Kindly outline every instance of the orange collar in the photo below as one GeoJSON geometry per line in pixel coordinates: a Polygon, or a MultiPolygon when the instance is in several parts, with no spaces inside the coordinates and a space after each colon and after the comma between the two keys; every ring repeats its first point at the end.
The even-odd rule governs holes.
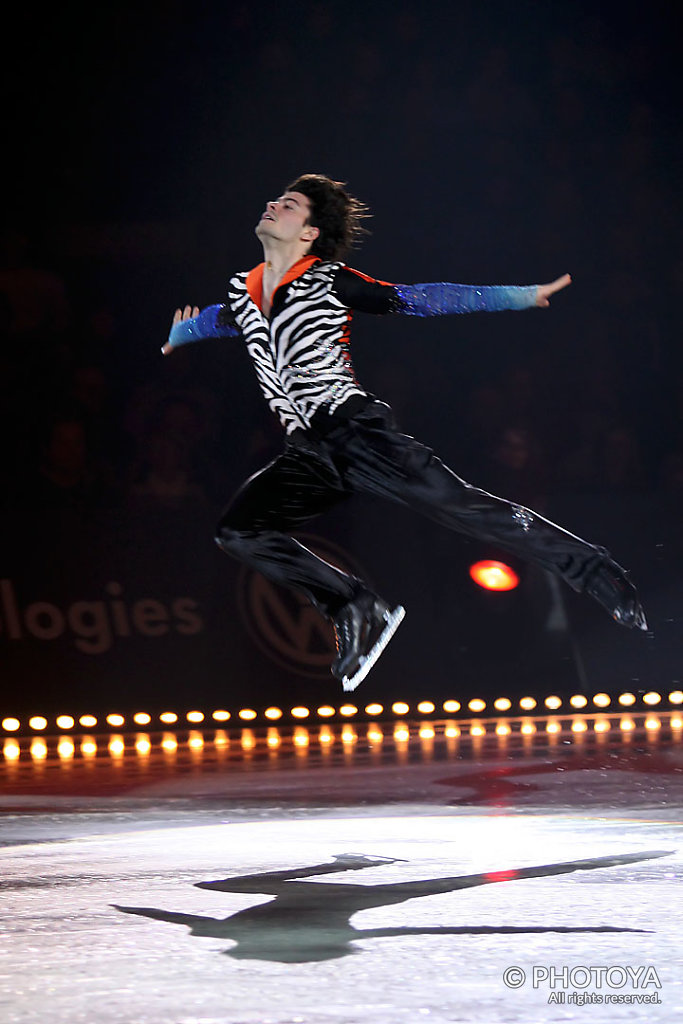
{"type": "MultiPolygon", "coordinates": [[[[265,263],[260,263],[249,272],[246,281],[246,288],[251,298],[260,310],[262,310],[263,282],[265,263]]],[[[275,291],[301,276],[307,271],[312,264],[319,261],[318,256],[305,255],[292,265],[279,283],[271,298],[271,306],[275,291]]]]}

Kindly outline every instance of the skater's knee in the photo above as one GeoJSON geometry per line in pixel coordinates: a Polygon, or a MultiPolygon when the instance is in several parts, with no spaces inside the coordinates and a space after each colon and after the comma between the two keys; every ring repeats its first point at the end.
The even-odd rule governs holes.
{"type": "Polygon", "coordinates": [[[240,528],[226,520],[222,520],[218,525],[214,538],[216,543],[221,549],[230,554],[237,555],[247,547],[257,534],[256,530],[240,528]]]}

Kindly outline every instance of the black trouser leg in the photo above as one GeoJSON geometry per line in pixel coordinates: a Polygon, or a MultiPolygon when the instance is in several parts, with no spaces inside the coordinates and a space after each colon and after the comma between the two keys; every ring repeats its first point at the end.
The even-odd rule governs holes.
{"type": "Polygon", "coordinates": [[[272,581],[303,592],[325,617],[332,618],[360,589],[360,582],[323,560],[288,534],[349,496],[348,492],[332,462],[327,459],[323,450],[312,444],[303,446],[289,444],[283,454],[245,483],[221,517],[215,540],[221,548],[272,581]]]}
{"type": "Polygon", "coordinates": [[[216,539],[220,547],[274,582],[302,591],[326,617],[332,617],[363,588],[361,582],[324,561],[288,534],[357,491],[366,492],[399,502],[458,532],[493,543],[562,577],[575,591],[583,590],[589,577],[610,554],[605,549],[586,542],[534,512],[468,484],[449,469],[428,448],[396,429],[390,408],[376,401],[350,419],[327,422],[324,435],[310,430],[301,443],[289,444],[284,454],[243,485],[219,523],[216,539]]]}
{"type": "Polygon", "coordinates": [[[593,545],[570,533],[531,510],[488,493],[463,481],[437,458],[432,451],[410,437],[396,431],[390,409],[381,403],[375,403],[352,419],[346,436],[339,435],[339,460],[345,464],[344,478],[354,491],[364,491],[389,498],[411,507],[447,527],[478,539],[492,542],[519,556],[559,575],[576,591],[583,590],[587,579],[609,554],[604,548],[593,545]]]}
{"type": "Polygon", "coordinates": [[[570,533],[531,510],[491,494],[462,481],[434,456],[415,491],[410,487],[403,498],[411,505],[445,526],[481,540],[489,541],[524,559],[559,575],[576,591],[582,591],[588,578],[609,554],[605,548],[593,545],[570,533]],[[425,487],[430,494],[425,498],[425,487]]]}

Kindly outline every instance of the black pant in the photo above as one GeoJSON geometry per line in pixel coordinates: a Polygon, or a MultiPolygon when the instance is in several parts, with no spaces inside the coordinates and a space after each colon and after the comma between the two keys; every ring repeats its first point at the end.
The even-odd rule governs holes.
{"type": "Polygon", "coordinates": [[[576,591],[583,590],[586,580],[610,553],[571,534],[531,511],[474,487],[459,478],[426,447],[397,430],[390,407],[380,401],[371,401],[352,417],[330,416],[324,411],[317,413],[309,430],[295,432],[288,441],[284,452],[242,486],[220,520],[216,540],[220,547],[276,583],[302,591],[326,617],[332,617],[361,589],[361,582],[336,569],[287,534],[358,491],[382,496],[410,507],[451,529],[495,544],[562,577],[576,591]]]}

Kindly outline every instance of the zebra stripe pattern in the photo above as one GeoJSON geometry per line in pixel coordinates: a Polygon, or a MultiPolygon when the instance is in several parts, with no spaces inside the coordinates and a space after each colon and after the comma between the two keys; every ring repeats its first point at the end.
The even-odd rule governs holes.
{"type": "Polygon", "coordinates": [[[307,428],[315,411],[325,404],[332,413],[354,394],[366,394],[356,380],[351,361],[348,337],[351,312],[332,292],[333,276],[343,263],[316,263],[288,285],[287,299],[274,312],[270,320],[264,315],[250,296],[246,286],[247,272],[237,274],[228,284],[228,304],[245,341],[264,395],[271,409],[279,418],[288,434],[298,428],[307,428]]]}

